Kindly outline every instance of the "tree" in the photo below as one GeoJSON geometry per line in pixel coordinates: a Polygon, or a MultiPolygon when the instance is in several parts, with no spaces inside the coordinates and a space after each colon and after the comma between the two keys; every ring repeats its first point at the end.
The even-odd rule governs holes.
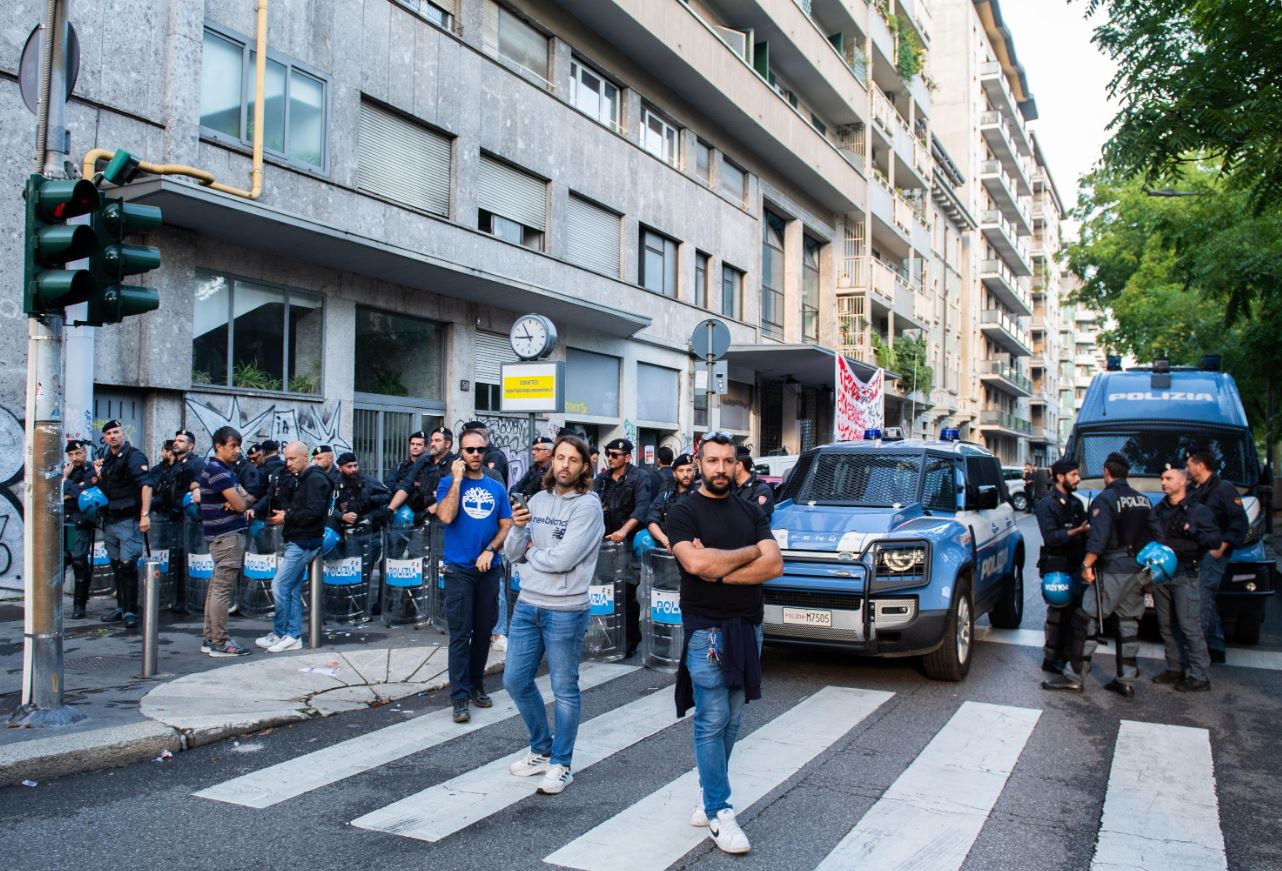
{"type": "Polygon", "coordinates": [[[1105,164],[1124,175],[1138,174],[1155,185],[1178,180],[1209,161],[1222,175],[1228,189],[1245,193],[1248,207],[1257,215],[1273,209],[1282,195],[1282,5],[1273,0],[1085,0],[1088,15],[1103,9],[1108,21],[1095,30],[1094,43],[1119,66],[1109,92],[1123,107],[1111,124],[1112,136],[1104,150],[1105,164]]]}

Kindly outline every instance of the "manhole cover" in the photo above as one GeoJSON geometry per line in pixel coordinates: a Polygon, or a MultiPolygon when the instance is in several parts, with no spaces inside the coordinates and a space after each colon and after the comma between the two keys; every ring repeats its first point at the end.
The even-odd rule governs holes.
{"type": "Polygon", "coordinates": [[[135,664],[139,660],[135,657],[125,655],[105,656],[97,655],[68,659],[64,660],[64,667],[70,671],[98,671],[121,665],[135,664]]]}

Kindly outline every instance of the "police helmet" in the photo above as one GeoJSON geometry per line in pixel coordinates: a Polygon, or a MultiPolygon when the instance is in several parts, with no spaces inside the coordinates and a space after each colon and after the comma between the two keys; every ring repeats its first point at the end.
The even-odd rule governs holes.
{"type": "Polygon", "coordinates": [[[1042,594],[1047,606],[1060,607],[1067,605],[1071,602],[1073,586],[1071,576],[1064,572],[1049,572],[1042,576],[1042,594]]]}
{"type": "Polygon", "coordinates": [[[647,529],[641,531],[636,534],[633,540],[633,545],[634,553],[638,559],[642,558],[646,552],[656,549],[658,545],[651,532],[647,529]]]}
{"type": "Polygon", "coordinates": [[[1135,557],[1138,564],[1148,569],[1153,583],[1158,584],[1164,583],[1172,578],[1176,570],[1178,562],[1174,551],[1169,547],[1153,540],[1144,546],[1135,557]]]}
{"type": "Polygon", "coordinates": [[[199,504],[193,500],[193,494],[189,491],[183,496],[183,509],[187,516],[193,519],[198,519],[200,511],[199,504]]]}
{"type": "Polygon", "coordinates": [[[413,527],[414,523],[414,512],[408,505],[403,505],[393,513],[390,527],[400,529],[405,529],[413,527]]]}
{"type": "Polygon", "coordinates": [[[79,494],[77,501],[79,512],[88,519],[93,520],[100,509],[107,506],[108,500],[100,488],[95,486],[86,489],[79,494]]]}
{"type": "Polygon", "coordinates": [[[336,547],[341,539],[340,534],[332,528],[327,526],[324,530],[323,536],[322,553],[323,556],[329,556],[336,547]]]}

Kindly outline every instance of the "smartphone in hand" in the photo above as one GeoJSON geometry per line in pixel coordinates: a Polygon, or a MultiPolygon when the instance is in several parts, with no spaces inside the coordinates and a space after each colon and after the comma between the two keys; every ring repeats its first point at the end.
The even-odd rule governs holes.
{"type": "Polygon", "coordinates": [[[517,490],[510,495],[511,501],[514,506],[523,510],[528,510],[528,504],[525,495],[517,490]]]}

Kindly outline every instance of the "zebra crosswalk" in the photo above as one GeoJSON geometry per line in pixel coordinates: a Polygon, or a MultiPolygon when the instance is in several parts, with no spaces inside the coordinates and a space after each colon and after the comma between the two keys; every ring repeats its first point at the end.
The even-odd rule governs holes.
{"type": "MultiPolygon", "coordinates": [[[[790,867],[828,871],[861,868],[955,871],[966,863],[1021,765],[1037,765],[1026,751],[1046,719],[1046,712],[1034,708],[961,700],[918,753],[891,768],[878,794],[868,793],[850,815],[831,820],[812,857],[790,867]]],[[[1131,869],[1226,869],[1210,734],[1206,729],[1122,720],[1117,732],[1091,860],[1092,871],[1131,869]]],[[[883,690],[825,685],[762,722],[746,722],[731,760],[733,802],[751,838],[756,808],[821,772],[828,752],[853,746],[869,729],[895,729],[896,718],[913,719],[912,699],[883,690]]],[[[691,754],[682,768],[661,767],[667,776],[637,780],[644,785],[595,814],[558,818],[557,835],[522,861],[587,871],[661,871],[711,848],[707,829],[690,825],[690,812],[700,792],[691,754]]],[[[492,709],[475,711],[471,724],[453,724],[443,708],[201,789],[196,798],[254,808],[270,808],[314,791],[343,790],[342,782],[455,741],[498,745],[468,736],[509,723],[517,714],[511,699],[499,692],[492,709]]],[[[558,814],[566,799],[533,798],[537,779],[512,777],[507,768],[525,749],[496,758],[491,750],[473,766],[426,765],[441,778],[341,817],[355,829],[403,838],[429,853],[490,819],[512,819],[511,814],[558,814]]],[[[590,770],[627,754],[635,762],[650,742],[676,747],[675,729],[689,721],[674,718],[671,687],[649,685],[628,700],[584,720],[579,730],[574,762],[576,793],[601,787],[590,770]]],[[[623,696],[638,690],[637,668],[585,663],[580,672],[585,697],[618,681],[623,696]]],[[[545,677],[539,688],[550,699],[545,677]]]]}

